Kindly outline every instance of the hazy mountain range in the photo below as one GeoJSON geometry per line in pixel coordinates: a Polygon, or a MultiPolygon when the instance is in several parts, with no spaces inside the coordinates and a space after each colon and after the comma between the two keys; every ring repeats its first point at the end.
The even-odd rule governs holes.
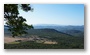
{"type": "Polygon", "coordinates": [[[42,29],[47,28],[56,29],[57,31],[70,30],[75,30],[84,31],[84,25],[79,26],[71,25],[61,25],[49,24],[51,25],[47,24],[49,25],[45,24],[40,24],[38,25],[34,25],[34,28],[37,29],[42,29]]]}
{"type": "MultiPolygon", "coordinates": [[[[45,29],[49,29],[47,30],[51,29],[52,31],[55,30],[59,32],[65,33],[70,35],[77,36],[84,36],[84,25],[79,26],[69,25],[61,25],[49,24],[40,24],[36,25],[33,25],[35,30],[34,29],[34,33],[36,29],[40,29],[38,30],[42,29],[40,30],[45,29]]],[[[5,24],[4,27],[4,29],[6,32],[8,30],[5,30],[5,29],[9,29],[8,28],[5,24]]]]}

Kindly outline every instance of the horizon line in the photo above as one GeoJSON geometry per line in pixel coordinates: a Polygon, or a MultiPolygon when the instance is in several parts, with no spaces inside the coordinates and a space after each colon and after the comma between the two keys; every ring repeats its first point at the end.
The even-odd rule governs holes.
{"type": "MultiPolygon", "coordinates": [[[[27,24],[29,25],[40,26],[84,26],[84,24],[80,25],[67,25],[63,24],[65,25],[61,24],[27,24]]],[[[3,24],[6,25],[8,24],[3,24]]]]}

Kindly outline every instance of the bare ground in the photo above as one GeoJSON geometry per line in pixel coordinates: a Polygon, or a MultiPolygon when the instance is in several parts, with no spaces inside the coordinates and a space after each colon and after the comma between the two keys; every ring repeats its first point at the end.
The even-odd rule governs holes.
{"type": "Polygon", "coordinates": [[[35,42],[40,43],[45,42],[42,44],[57,44],[57,42],[56,41],[46,40],[47,39],[39,40],[41,39],[37,36],[33,35],[32,36],[28,38],[24,38],[16,37],[15,38],[8,36],[6,37],[5,35],[4,39],[4,43],[9,43],[17,41],[15,40],[27,41],[33,41],[35,39],[39,39],[35,42]]]}
{"type": "Polygon", "coordinates": [[[4,43],[8,43],[13,42],[17,40],[27,40],[27,38],[19,38],[15,37],[17,38],[9,37],[4,37],[4,43]]]}

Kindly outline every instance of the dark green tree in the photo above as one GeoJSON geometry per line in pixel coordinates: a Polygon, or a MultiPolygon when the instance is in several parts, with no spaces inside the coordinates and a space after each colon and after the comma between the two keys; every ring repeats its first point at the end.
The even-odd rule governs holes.
{"type": "Polygon", "coordinates": [[[25,23],[26,21],[26,19],[21,16],[19,16],[20,12],[19,14],[19,9],[21,9],[26,12],[31,11],[33,10],[30,5],[31,4],[4,4],[4,16],[6,23],[9,28],[8,30],[12,33],[12,37],[18,36],[22,36],[23,34],[27,34],[26,30],[31,29],[29,28],[33,28],[33,26],[31,25],[29,25],[25,23]]]}

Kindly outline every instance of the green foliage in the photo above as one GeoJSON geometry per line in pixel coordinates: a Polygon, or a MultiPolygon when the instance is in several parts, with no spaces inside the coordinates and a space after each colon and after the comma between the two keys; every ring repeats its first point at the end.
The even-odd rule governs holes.
{"type": "Polygon", "coordinates": [[[21,36],[23,34],[27,34],[26,30],[34,27],[32,25],[28,25],[24,22],[26,22],[26,19],[21,16],[19,16],[19,11],[18,11],[20,8],[24,11],[28,12],[29,11],[33,9],[30,7],[30,4],[4,4],[4,17],[6,21],[7,26],[8,24],[9,30],[12,34],[13,37],[17,36],[21,36]]]}
{"type": "Polygon", "coordinates": [[[76,37],[68,35],[64,33],[59,32],[53,29],[33,29],[35,30],[32,29],[27,31],[29,32],[28,35],[30,38],[30,35],[36,35],[42,38],[44,38],[54,41],[58,42],[58,44],[47,44],[32,42],[31,41],[25,42],[21,42],[18,44],[6,44],[5,42],[4,47],[6,49],[84,49],[84,36],[80,37],[76,37]]]}

